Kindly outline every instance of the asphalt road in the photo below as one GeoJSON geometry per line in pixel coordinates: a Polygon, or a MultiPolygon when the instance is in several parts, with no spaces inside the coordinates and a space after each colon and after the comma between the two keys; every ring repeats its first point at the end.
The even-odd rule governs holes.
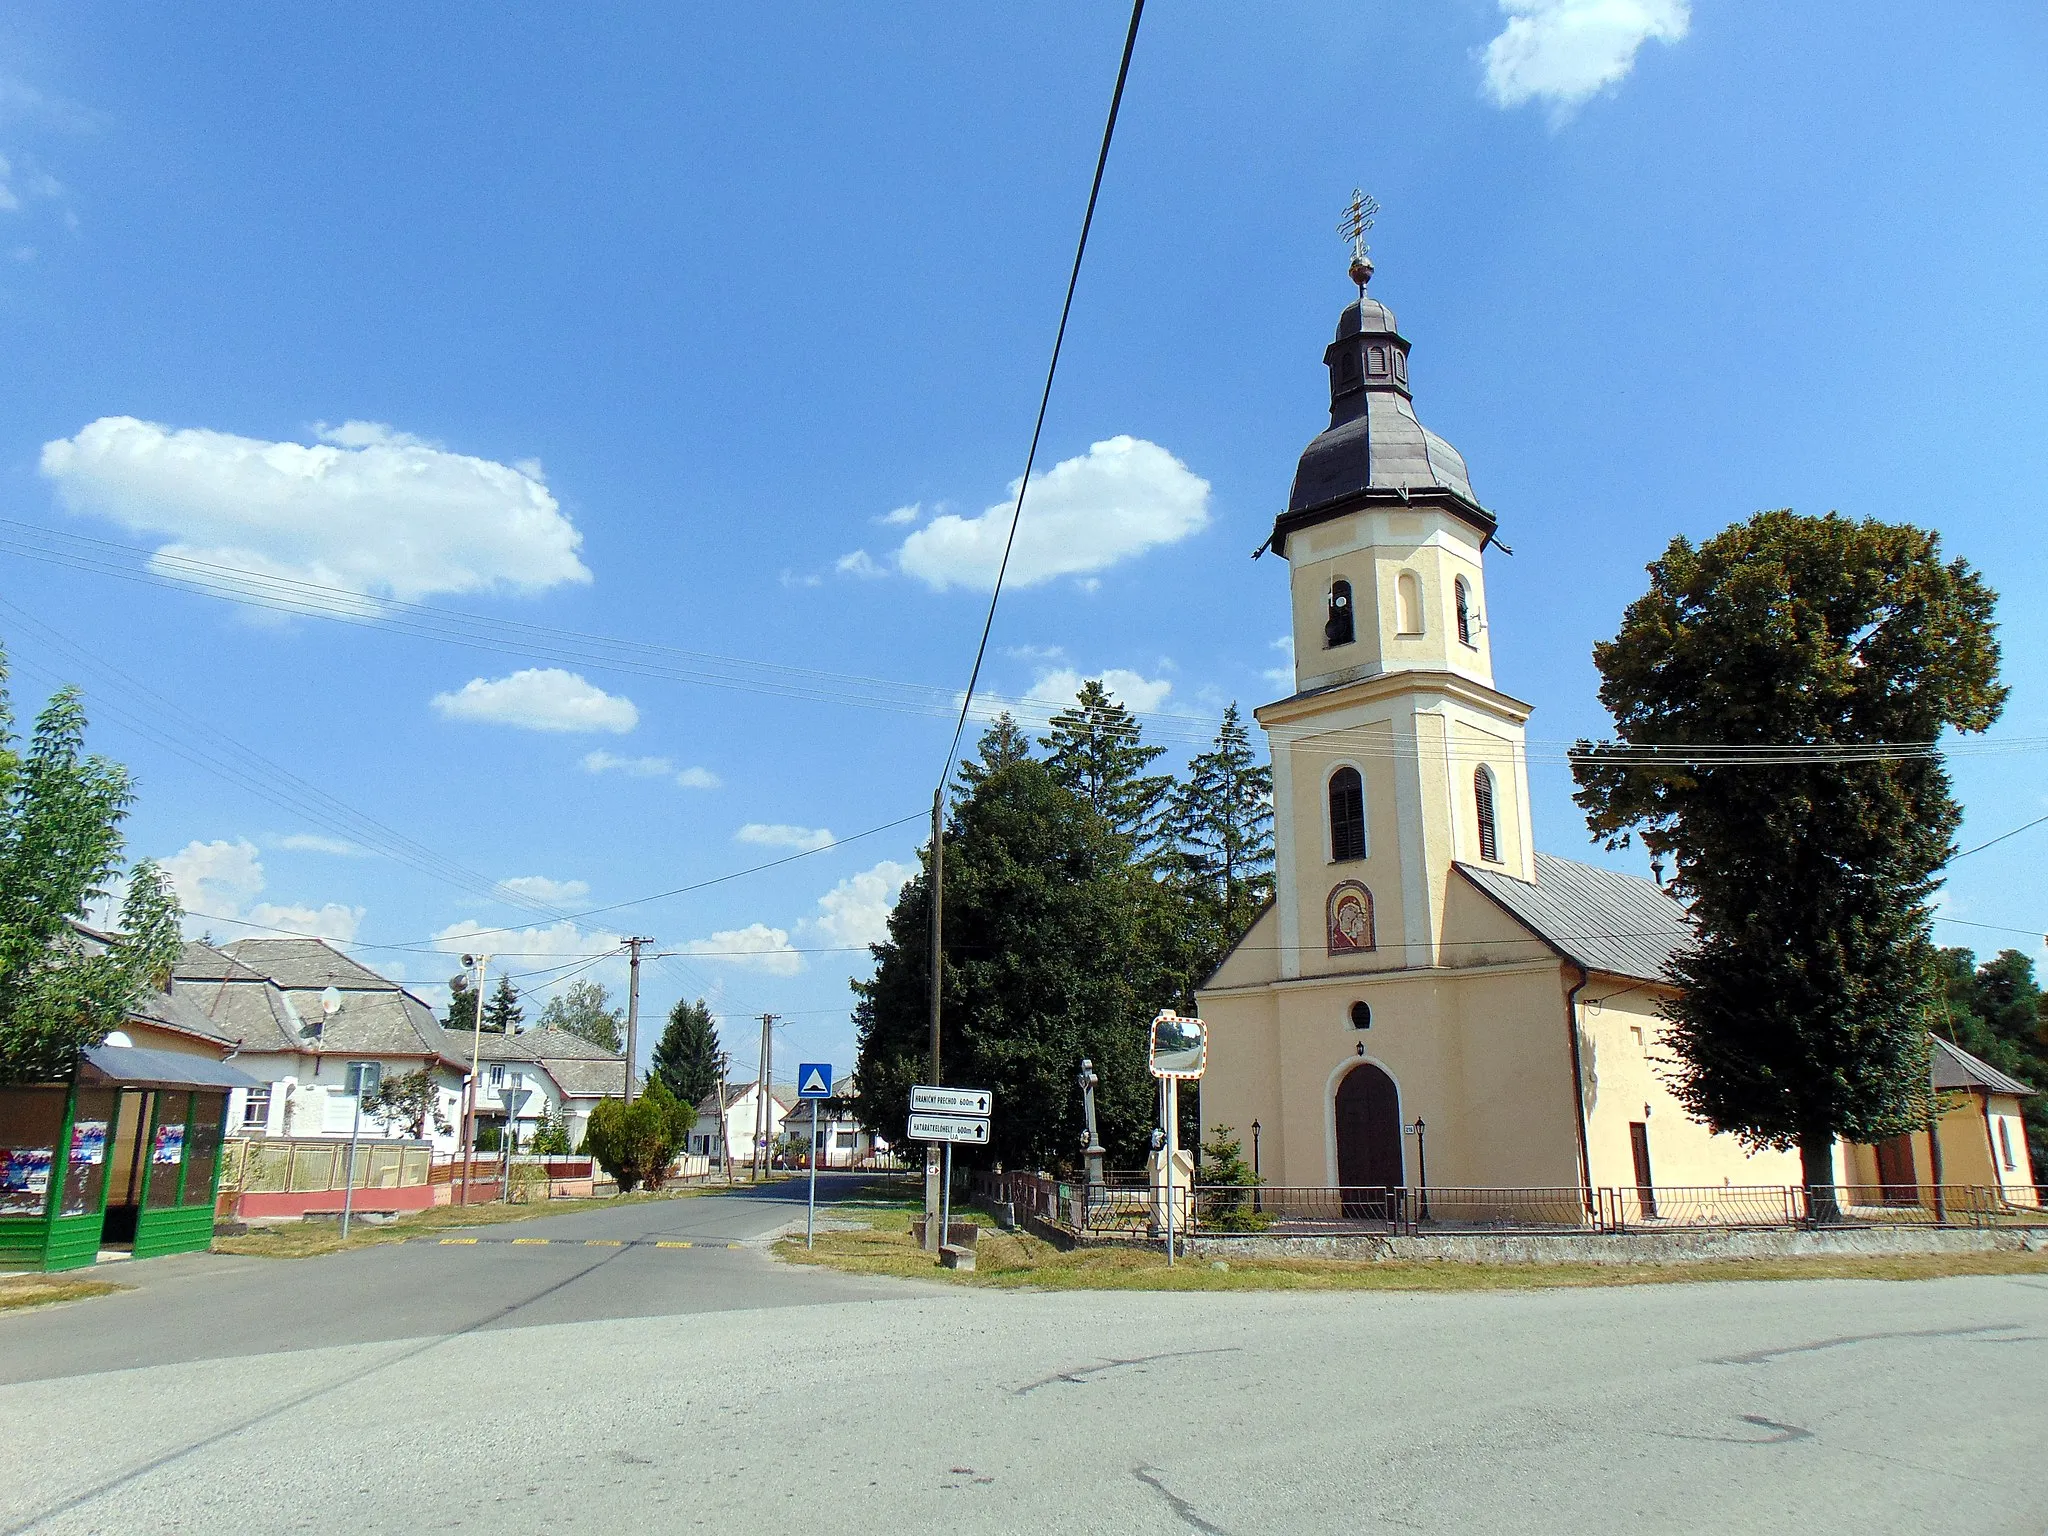
{"type": "Polygon", "coordinates": [[[561,1244],[396,1247],[306,1262],[172,1261],[138,1293],[0,1320],[0,1531],[730,1531],[1247,1533],[1264,1532],[2044,1532],[2048,1517],[2039,1435],[2048,1421],[2048,1281],[2030,1277],[1902,1283],[1810,1282],[1461,1294],[1000,1293],[792,1271],[749,1241],[801,1211],[769,1200],[720,1197],[509,1228],[561,1244]]]}

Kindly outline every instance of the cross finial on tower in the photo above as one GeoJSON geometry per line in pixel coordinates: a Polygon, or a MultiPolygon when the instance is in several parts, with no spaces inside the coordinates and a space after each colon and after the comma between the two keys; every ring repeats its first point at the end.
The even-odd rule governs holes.
{"type": "Polygon", "coordinates": [[[1351,243],[1353,255],[1348,274],[1358,287],[1361,300],[1374,269],[1369,256],[1369,246],[1365,238],[1366,232],[1373,228],[1375,217],[1381,209],[1375,199],[1355,188],[1350,202],[1337,230],[1351,243]]]}

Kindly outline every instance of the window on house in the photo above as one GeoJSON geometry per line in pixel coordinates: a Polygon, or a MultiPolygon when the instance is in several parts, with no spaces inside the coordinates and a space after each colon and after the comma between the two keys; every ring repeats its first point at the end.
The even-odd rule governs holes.
{"type": "Polygon", "coordinates": [[[489,1070],[489,1084],[493,1087],[502,1087],[505,1081],[505,1067],[501,1064],[493,1064],[489,1070]]]}
{"type": "Polygon", "coordinates": [[[1357,769],[1343,765],[1331,775],[1328,789],[1331,857],[1334,862],[1366,858],[1366,831],[1361,774],[1357,769]]]}
{"type": "Polygon", "coordinates": [[[1371,1028],[1371,1011],[1369,1005],[1362,1000],[1351,1004],[1349,1011],[1350,1025],[1355,1029],[1364,1030],[1371,1028]]]}
{"type": "Polygon", "coordinates": [[[847,1150],[855,1148],[857,1144],[857,1132],[851,1131],[837,1131],[836,1136],[836,1145],[838,1149],[847,1150]]]}
{"type": "Polygon", "coordinates": [[[1474,773],[1474,793],[1477,818],[1480,854],[1483,862],[1500,863],[1498,847],[1493,776],[1487,767],[1481,766],[1474,773]]]}
{"type": "Polygon", "coordinates": [[[1997,1122],[1998,1140],[2003,1168],[2009,1171],[2017,1168],[2010,1137],[2010,1122],[2006,1117],[2000,1117],[1997,1122]]]}
{"type": "Polygon", "coordinates": [[[346,1090],[350,1095],[363,1096],[374,1094],[381,1084],[381,1063],[372,1061],[349,1062],[346,1071],[346,1090]]]}
{"type": "Polygon", "coordinates": [[[1350,582],[1341,579],[1334,581],[1330,591],[1325,629],[1326,648],[1333,648],[1351,643],[1355,640],[1355,626],[1352,589],[1350,582]]]}
{"type": "Polygon", "coordinates": [[[1420,635],[1424,630],[1421,585],[1416,572],[1403,570],[1397,577],[1396,598],[1397,632],[1404,635],[1420,635]]]}
{"type": "Polygon", "coordinates": [[[245,1129],[261,1130],[267,1127],[271,1103],[272,1088],[269,1084],[249,1090],[245,1100],[242,1122],[245,1129]]]}
{"type": "Polygon", "coordinates": [[[1457,636],[1460,642],[1468,645],[1472,645],[1471,632],[1470,589],[1466,579],[1461,576],[1454,581],[1454,594],[1457,636]]]}

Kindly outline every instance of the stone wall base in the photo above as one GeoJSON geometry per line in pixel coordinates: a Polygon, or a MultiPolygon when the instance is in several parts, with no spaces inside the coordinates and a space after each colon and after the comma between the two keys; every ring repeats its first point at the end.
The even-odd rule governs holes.
{"type": "Polygon", "coordinates": [[[1826,1230],[1716,1230],[1570,1234],[1358,1235],[1276,1236],[1271,1234],[1203,1235],[1190,1239],[1183,1249],[1189,1256],[1220,1259],[1313,1258],[1399,1262],[1665,1264],[1721,1259],[1834,1256],[1881,1256],[2048,1250],[2048,1228],[2006,1229],[1846,1228],[1826,1230]]]}

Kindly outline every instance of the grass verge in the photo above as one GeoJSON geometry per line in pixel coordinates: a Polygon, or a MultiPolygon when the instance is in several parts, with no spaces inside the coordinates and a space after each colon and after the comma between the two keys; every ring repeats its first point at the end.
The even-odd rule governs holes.
{"type": "Polygon", "coordinates": [[[856,1273],[900,1276],[995,1288],[1224,1291],[1279,1290],[1376,1290],[1431,1291],[1515,1290],[1715,1281],[1843,1279],[1914,1280],[1960,1275],[2048,1274],[2048,1252],[1732,1259],[1660,1264],[1499,1264],[1301,1259],[1230,1259],[1224,1269],[1206,1257],[1185,1257],[1170,1269],[1160,1251],[1118,1247],[1062,1250],[1022,1232],[1002,1233],[983,1229],[972,1274],[940,1269],[912,1241],[909,1224],[922,1205],[892,1198],[836,1203],[832,1212],[868,1222],[864,1229],[819,1232],[815,1249],[806,1250],[800,1238],[776,1244],[779,1257],[856,1273]]]}
{"type": "Polygon", "coordinates": [[[395,1242],[451,1230],[484,1227],[638,1203],[666,1201],[727,1192],[724,1184],[699,1184],[648,1192],[580,1199],[560,1199],[534,1204],[485,1203],[468,1206],[438,1206],[379,1223],[353,1222],[347,1244],[342,1244],[337,1221],[281,1223],[235,1236],[216,1236],[211,1246],[213,1252],[271,1258],[305,1258],[395,1242]]]}
{"type": "Polygon", "coordinates": [[[22,1309],[118,1292],[130,1288],[104,1281],[77,1278],[67,1274],[47,1275],[37,1273],[0,1276],[0,1311],[22,1309]]]}

